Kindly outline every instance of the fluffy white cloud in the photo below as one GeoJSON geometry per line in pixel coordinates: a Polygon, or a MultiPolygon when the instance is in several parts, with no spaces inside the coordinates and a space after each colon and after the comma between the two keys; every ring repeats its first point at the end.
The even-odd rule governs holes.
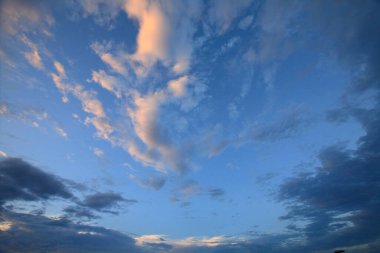
{"type": "Polygon", "coordinates": [[[171,66],[174,72],[180,73],[184,72],[188,69],[193,49],[193,42],[192,38],[195,31],[195,26],[194,22],[199,19],[202,9],[201,1],[173,1],[155,2],[143,0],[130,0],[125,3],[124,7],[129,17],[138,21],[139,25],[139,29],[137,39],[137,50],[130,58],[143,64],[136,69],[137,74],[144,74],[147,68],[149,68],[157,61],[161,61],[167,66],[171,66]]]}

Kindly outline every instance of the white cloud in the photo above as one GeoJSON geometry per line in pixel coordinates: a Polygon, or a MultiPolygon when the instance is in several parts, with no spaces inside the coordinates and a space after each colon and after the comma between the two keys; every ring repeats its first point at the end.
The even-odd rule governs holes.
{"type": "Polygon", "coordinates": [[[132,60],[137,61],[143,64],[136,69],[136,73],[142,75],[157,61],[161,61],[167,66],[172,66],[174,72],[179,73],[183,73],[188,69],[193,49],[193,44],[192,37],[195,31],[195,26],[194,21],[199,19],[202,9],[201,1],[175,1],[155,2],[143,0],[132,0],[126,2],[124,7],[129,17],[138,21],[139,25],[139,30],[137,38],[137,51],[131,57],[132,60]]]}
{"type": "Polygon", "coordinates": [[[13,223],[9,221],[4,221],[0,222],[0,231],[5,232],[3,231],[7,231],[11,229],[13,225],[13,223]]]}
{"type": "Polygon", "coordinates": [[[126,61],[125,57],[121,56],[120,55],[116,56],[108,52],[110,48],[110,45],[103,45],[98,42],[96,42],[91,45],[91,47],[94,51],[101,59],[101,60],[111,68],[111,70],[124,76],[128,76],[128,70],[126,66],[125,65],[125,61],[126,61]]]}
{"type": "Polygon", "coordinates": [[[43,63],[38,50],[36,49],[38,48],[34,48],[32,51],[24,53],[24,55],[28,62],[34,67],[40,70],[42,70],[44,67],[43,63]]]}
{"type": "Polygon", "coordinates": [[[92,117],[87,117],[85,120],[85,124],[91,124],[95,127],[96,131],[96,135],[101,138],[106,140],[110,140],[110,135],[114,130],[113,128],[106,118],[92,117]]]}
{"type": "Polygon", "coordinates": [[[96,157],[100,158],[104,156],[104,151],[99,148],[95,147],[94,149],[93,147],[93,152],[96,157]]]}
{"type": "Polygon", "coordinates": [[[71,92],[82,102],[83,110],[88,113],[95,115],[96,117],[103,118],[106,116],[101,102],[96,98],[96,93],[92,91],[90,91],[84,90],[84,86],[78,84],[71,88],[71,92]]]}
{"type": "Polygon", "coordinates": [[[136,244],[142,246],[145,244],[160,244],[164,242],[165,243],[169,245],[171,245],[175,247],[181,247],[202,246],[213,247],[221,245],[228,243],[228,239],[224,236],[216,236],[206,237],[208,236],[200,237],[189,237],[182,239],[177,240],[173,240],[164,235],[150,234],[151,235],[146,235],[138,236],[134,238],[136,240],[136,244]]]}
{"type": "Polygon", "coordinates": [[[100,86],[109,91],[113,93],[117,98],[121,98],[122,95],[121,90],[119,83],[119,82],[116,78],[112,76],[107,74],[104,70],[101,70],[97,71],[93,71],[92,74],[92,81],[100,84],[100,86]]]}
{"type": "Polygon", "coordinates": [[[7,153],[1,150],[0,151],[0,158],[8,157],[7,153]]]}
{"type": "Polygon", "coordinates": [[[62,138],[67,139],[68,135],[64,129],[62,127],[56,126],[54,129],[58,135],[60,135],[62,138]]]}
{"type": "Polygon", "coordinates": [[[0,104],[0,115],[4,115],[8,113],[9,109],[7,104],[0,104]]]}
{"type": "Polygon", "coordinates": [[[62,64],[60,62],[56,61],[54,61],[54,66],[57,71],[61,77],[66,77],[66,73],[64,68],[62,64]]]}
{"type": "Polygon", "coordinates": [[[109,122],[101,101],[97,99],[95,91],[89,91],[84,89],[82,85],[78,84],[74,86],[67,83],[66,71],[63,65],[55,60],[54,65],[56,69],[59,74],[51,73],[50,74],[56,86],[63,94],[63,102],[67,101],[67,95],[72,94],[81,102],[83,110],[87,113],[92,115],[94,117],[87,117],[85,120],[85,124],[91,124],[95,127],[97,136],[104,139],[109,140],[110,135],[113,131],[113,127],[111,126],[109,122]]]}
{"type": "Polygon", "coordinates": [[[186,93],[186,86],[189,80],[188,76],[183,76],[175,80],[170,81],[168,85],[169,90],[175,95],[173,96],[179,97],[184,96],[186,93]]]}

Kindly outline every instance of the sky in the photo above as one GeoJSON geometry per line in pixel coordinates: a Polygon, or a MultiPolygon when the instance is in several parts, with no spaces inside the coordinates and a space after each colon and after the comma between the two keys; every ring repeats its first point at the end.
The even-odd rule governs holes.
{"type": "Polygon", "coordinates": [[[344,248],[347,252],[373,253],[380,249],[380,1],[199,0],[59,0],[0,0],[0,252],[81,252],[182,253],[311,252],[322,253],[344,248]]]}

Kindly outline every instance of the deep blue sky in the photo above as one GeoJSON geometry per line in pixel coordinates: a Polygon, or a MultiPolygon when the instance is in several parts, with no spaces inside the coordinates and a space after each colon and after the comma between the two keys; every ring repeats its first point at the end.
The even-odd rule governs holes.
{"type": "Polygon", "coordinates": [[[349,252],[378,252],[380,245],[380,94],[380,5],[378,1],[274,1],[226,0],[205,1],[91,0],[43,1],[1,0],[0,72],[0,251],[119,252],[331,252],[337,248],[345,248],[349,252]]]}

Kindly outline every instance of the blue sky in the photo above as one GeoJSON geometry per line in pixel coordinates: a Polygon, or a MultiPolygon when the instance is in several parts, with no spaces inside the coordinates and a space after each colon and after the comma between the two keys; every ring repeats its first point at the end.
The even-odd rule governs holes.
{"type": "Polygon", "coordinates": [[[96,240],[99,252],[311,252],[330,252],[340,247],[352,252],[374,252],[379,248],[380,230],[372,226],[379,222],[380,114],[379,86],[380,82],[380,7],[378,1],[205,1],[91,0],[43,1],[3,0],[1,4],[0,77],[0,240],[7,242],[0,249],[6,252],[25,250],[19,245],[28,245],[31,251],[93,252],[92,243],[96,240]],[[45,234],[53,235],[47,245],[42,242],[45,234]],[[57,244],[64,237],[74,239],[57,244]]]}

